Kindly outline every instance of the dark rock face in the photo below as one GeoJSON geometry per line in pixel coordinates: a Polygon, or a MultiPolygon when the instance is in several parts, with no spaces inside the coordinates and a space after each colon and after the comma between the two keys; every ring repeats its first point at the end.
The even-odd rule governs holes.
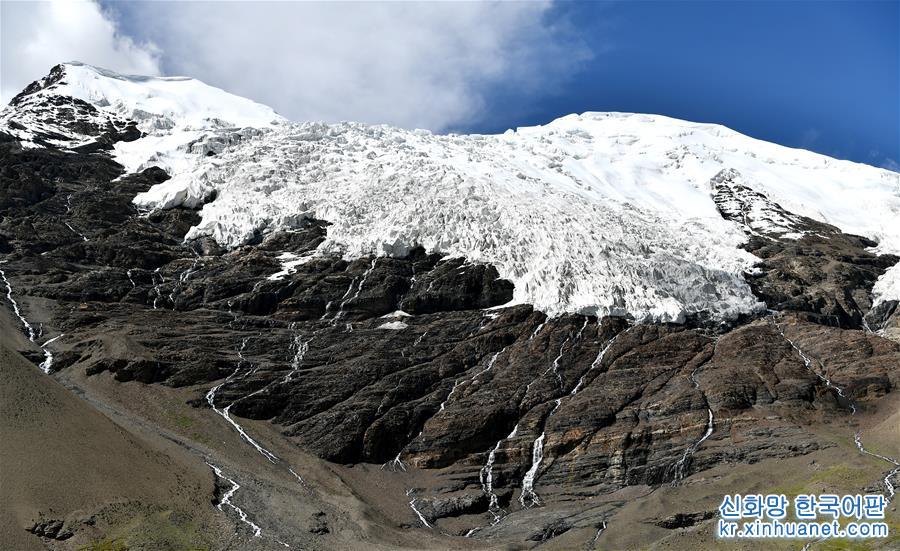
{"type": "Polygon", "coordinates": [[[544,542],[560,535],[564,533],[572,528],[572,524],[564,519],[559,519],[544,527],[540,532],[528,536],[528,541],[544,542]]]}
{"type": "Polygon", "coordinates": [[[310,516],[308,532],[319,535],[324,535],[330,533],[330,530],[328,526],[326,515],[324,512],[318,512],[310,516]]]}
{"type": "Polygon", "coordinates": [[[424,517],[431,522],[441,518],[456,517],[462,515],[487,513],[489,505],[488,498],[484,493],[476,492],[444,497],[426,498],[417,500],[417,507],[424,517]]]}
{"type": "Polygon", "coordinates": [[[868,251],[877,244],[863,237],[841,233],[836,227],[791,213],[761,194],[740,183],[740,175],[735,171],[724,171],[713,179],[716,203],[722,216],[746,228],[750,240],[744,248],[762,259],[757,272],[746,275],[754,293],[772,310],[802,313],[803,317],[816,323],[859,329],[863,327],[864,317],[872,306],[869,293],[876,280],[900,259],[892,255],[876,255],[868,251]]]}
{"type": "Polygon", "coordinates": [[[401,309],[412,314],[430,314],[435,312],[480,309],[487,308],[509,302],[513,296],[513,285],[509,282],[501,279],[493,266],[478,265],[466,266],[463,259],[449,259],[429,269],[429,259],[412,266],[428,270],[422,277],[417,278],[399,305],[401,309]]]}
{"type": "Polygon", "coordinates": [[[31,527],[27,528],[27,531],[37,536],[48,539],[63,541],[69,539],[75,534],[70,528],[66,526],[64,521],[59,519],[51,519],[41,516],[31,527]]]}
{"type": "MultiPolygon", "coordinates": [[[[127,175],[98,148],[63,152],[52,148],[22,149],[14,139],[0,144],[0,249],[5,253],[3,268],[26,317],[47,330],[39,341],[61,333],[50,370],[80,369],[92,374],[110,371],[119,382],[203,387],[191,404],[208,408],[205,391],[235,373],[215,396],[216,407],[230,406],[235,419],[270,420],[290,441],[328,461],[429,469],[438,482],[415,501],[428,521],[537,506],[557,499],[572,502],[627,486],[671,483],[721,463],[736,463],[807,454],[823,445],[805,428],[811,423],[847,415],[848,399],[862,407],[900,385],[900,344],[860,331],[872,282],[897,259],[868,254],[869,241],[791,213],[740,184],[736,174],[723,174],[714,181],[722,215],[748,229],[750,251],[764,259],[750,286],[770,308],[789,312],[713,331],[699,325],[633,325],[626,319],[568,315],[552,319],[526,305],[501,307],[512,299],[514,288],[491,267],[413,250],[405,257],[344,259],[315,252],[327,235],[328,223],[311,219],[291,231],[262,236],[253,244],[229,251],[206,239],[184,243],[184,237],[200,216],[188,208],[141,214],[132,207],[132,197],[169,177],[158,168],[127,175]],[[761,201],[769,220],[748,218],[761,201]],[[304,261],[286,270],[283,253],[304,261]],[[844,396],[822,380],[824,372],[844,396]],[[816,361],[808,366],[798,348],[816,361]]],[[[132,138],[127,121],[112,121],[110,127],[79,127],[101,142],[132,138]]],[[[541,543],[573,528],[570,521],[555,520],[527,537],[541,543]]],[[[660,520],[665,529],[689,526],[707,518],[703,512],[660,520]]],[[[309,532],[328,534],[325,514],[310,519],[309,532]]],[[[59,110],[70,107],[47,105],[59,124],[75,124],[59,110]]],[[[892,318],[894,305],[868,315],[880,323],[892,318]]],[[[44,522],[34,532],[59,534],[44,522]]],[[[42,361],[40,350],[31,349],[29,357],[42,361]]]]}
{"type": "Polygon", "coordinates": [[[9,131],[14,134],[23,131],[22,136],[28,136],[30,142],[42,147],[54,149],[62,148],[83,153],[88,153],[111,150],[115,142],[122,141],[132,141],[144,135],[138,130],[135,122],[114,117],[81,99],[53,94],[39,94],[44,88],[65,80],[65,69],[57,65],[46,78],[34,82],[11,100],[10,105],[16,107],[7,123],[9,131]]]}
{"type": "Polygon", "coordinates": [[[775,309],[784,311],[803,312],[810,321],[847,328],[862,328],[865,313],[872,307],[868,292],[879,276],[900,259],[890,255],[877,256],[865,250],[876,244],[862,237],[833,233],[825,238],[819,233],[804,235],[800,240],[772,242],[753,237],[747,247],[749,251],[763,259],[759,274],[751,275],[748,280],[754,293],[775,309]]]}
{"type": "Polygon", "coordinates": [[[864,320],[864,326],[879,328],[879,333],[887,338],[891,338],[896,341],[900,341],[900,307],[900,303],[896,300],[889,300],[881,303],[868,312],[864,320]]]}
{"type": "Polygon", "coordinates": [[[716,517],[716,511],[702,511],[691,513],[678,513],[660,520],[655,525],[667,529],[675,529],[691,527],[701,522],[716,517]]]}
{"type": "Polygon", "coordinates": [[[47,76],[30,84],[21,92],[12,98],[8,105],[15,106],[21,105],[27,97],[36,93],[52,85],[63,81],[65,74],[65,69],[63,65],[59,64],[51,68],[47,76]]]}

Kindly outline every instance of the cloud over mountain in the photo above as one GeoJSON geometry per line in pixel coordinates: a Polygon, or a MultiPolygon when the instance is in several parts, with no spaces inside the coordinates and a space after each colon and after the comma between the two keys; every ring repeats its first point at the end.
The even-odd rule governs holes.
{"type": "Polygon", "coordinates": [[[45,75],[50,67],[64,61],[82,60],[123,73],[157,75],[160,71],[160,50],[150,42],[137,42],[122,32],[117,22],[98,3],[54,1],[50,2],[5,2],[0,5],[0,27],[2,38],[0,50],[0,64],[2,71],[0,78],[0,99],[5,104],[28,83],[45,75]]]}

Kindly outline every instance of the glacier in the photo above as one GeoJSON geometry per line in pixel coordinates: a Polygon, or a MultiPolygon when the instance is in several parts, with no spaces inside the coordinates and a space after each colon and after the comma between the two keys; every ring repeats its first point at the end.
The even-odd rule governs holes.
{"type": "MultiPolygon", "coordinates": [[[[791,211],[876,240],[875,252],[900,254],[900,174],[758,140],[719,125],[688,122],[658,115],[592,112],[562,117],[545,125],[520,128],[497,135],[437,135],[424,131],[352,123],[288,122],[271,109],[191,79],[123,76],[82,64],[66,64],[66,78],[37,93],[76,96],[116,116],[136,121],[144,136],[131,142],[117,142],[111,154],[131,172],[157,164],[174,177],[135,197],[134,204],[144,210],[180,207],[200,208],[201,222],[189,232],[187,239],[208,237],[231,249],[315,217],[331,223],[320,253],[339,253],[349,259],[367,255],[402,256],[414,247],[493,266],[516,286],[513,303],[529,303],[553,316],[566,312],[631,316],[638,320],[679,322],[700,311],[722,320],[762,310],[743,277],[759,260],[741,248],[748,229],[723,219],[713,200],[713,178],[725,169],[736,171],[744,184],[791,211]]],[[[900,268],[894,266],[874,287],[875,302],[900,298],[900,268]]]]}

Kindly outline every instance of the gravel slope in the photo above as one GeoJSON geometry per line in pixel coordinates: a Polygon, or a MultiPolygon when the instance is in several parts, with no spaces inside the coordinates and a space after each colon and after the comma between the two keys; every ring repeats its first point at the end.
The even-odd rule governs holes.
{"type": "Polygon", "coordinates": [[[0,548],[17,550],[44,549],[39,538],[26,531],[44,514],[44,520],[64,520],[63,533],[70,526],[88,523],[69,544],[90,543],[93,534],[114,531],[116,525],[129,523],[135,532],[147,531],[146,538],[168,537],[198,545],[209,544],[208,538],[197,533],[215,534],[214,526],[220,522],[209,502],[213,489],[213,476],[203,464],[175,446],[165,447],[128,431],[91,407],[10,348],[10,342],[17,339],[18,331],[4,311],[0,317],[0,455],[0,531],[0,548]],[[151,533],[154,518],[174,518],[167,530],[169,534],[151,533]]]}

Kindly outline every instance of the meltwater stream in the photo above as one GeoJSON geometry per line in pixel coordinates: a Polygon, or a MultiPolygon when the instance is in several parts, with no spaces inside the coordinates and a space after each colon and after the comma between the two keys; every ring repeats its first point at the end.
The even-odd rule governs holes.
{"type": "MultiPolygon", "coordinates": [[[[498,441],[489,453],[486,464],[482,467],[479,473],[479,479],[482,486],[482,490],[489,498],[489,513],[492,515],[493,519],[489,526],[494,526],[502,520],[504,511],[499,505],[498,497],[494,491],[493,469],[496,459],[496,455],[504,441],[510,440],[516,436],[518,429],[518,423],[506,437],[498,441]]],[[[466,532],[465,537],[470,537],[483,527],[475,527],[466,532]]]]}
{"type": "Polygon", "coordinates": [[[199,271],[202,266],[198,267],[202,260],[202,258],[199,254],[192,250],[195,256],[191,264],[188,268],[181,272],[173,285],[168,297],[174,311],[176,308],[176,296],[184,287],[192,275],[199,271]]]}
{"type": "Polygon", "coordinates": [[[20,321],[24,327],[29,340],[29,341],[34,342],[36,337],[36,334],[33,327],[23,315],[17,302],[13,297],[12,288],[4,270],[0,269],[0,275],[6,287],[6,298],[11,305],[16,316],[20,321]]]}
{"type": "MultiPolygon", "coordinates": [[[[532,448],[532,462],[531,466],[523,478],[522,487],[522,491],[520,495],[520,502],[523,507],[528,507],[540,505],[540,500],[533,488],[539,467],[543,460],[543,448],[546,435],[546,431],[542,431],[538,438],[534,441],[532,448]],[[530,503],[526,503],[526,499],[530,499],[530,503]]],[[[561,405],[562,398],[556,398],[554,406],[545,420],[545,426],[547,420],[554,415],[561,405]]]]}
{"type": "MultiPolygon", "coordinates": [[[[498,357],[509,347],[507,346],[494,354],[488,362],[485,368],[477,372],[467,379],[463,377],[455,379],[450,391],[440,404],[438,410],[428,419],[423,424],[422,428],[418,434],[410,441],[414,441],[424,433],[426,423],[444,411],[448,402],[460,386],[467,383],[471,385],[475,383],[478,377],[492,370],[498,357]]],[[[383,464],[380,469],[384,470],[389,469],[394,472],[403,471],[407,470],[401,459],[402,454],[405,449],[405,445],[397,454],[395,458],[383,464]]],[[[423,333],[416,341],[420,340],[426,334],[423,333]]]]}
{"type": "Polygon", "coordinates": [[[47,346],[61,338],[66,334],[62,333],[54,337],[49,339],[40,346],[45,356],[44,360],[39,367],[45,374],[49,374],[51,372],[54,356],[52,352],[47,346]]]}
{"type": "MultiPolygon", "coordinates": [[[[890,502],[895,497],[896,489],[891,479],[900,473],[900,463],[897,459],[872,452],[866,449],[861,440],[861,430],[857,430],[854,435],[854,442],[859,452],[886,462],[894,466],[884,476],[882,480],[886,493],[886,501],[890,502]]],[[[804,363],[805,367],[822,381],[829,388],[833,389],[839,397],[847,401],[851,416],[856,414],[857,408],[854,402],[845,395],[843,389],[833,384],[829,378],[813,368],[813,360],[795,343],[785,336],[783,329],[775,322],[773,317],[772,322],[783,339],[797,351],[804,363]]]]}
{"type": "MultiPolygon", "coordinates": [[[[520,495],[520,502],[523,507],[535,506],[540,504],[540,500],[534,491],[534,483],[544,456],[543,449],[546,436],[545,429],[532,444],[532,464],[523,478],[522,485],[522,491],[520,495]],[[526,500],[531,500],[528,504],[526,500]]],[[[572,341],[572,349],[579,342],[590,318],[585,317],[584,323],[573,339],[571,336],[566,338],[560,347],[558,354],[549,367],[542,376],[552,371],[561,389],[564,383],[558,371],[559,363],[565,352],[566,345],[572,341]]],[[[555,399],[555,405],[544,420],[544,427],[561,406],[563,397],[555,399]]],[[[580,389],[585,373],[579,380],[578,384],[570,394],[574,395],[580,389]]],[[[537,378],[526,386],[526,395],[537,378]]],[[[591,370],[598,360],[594,361],[587,371],[591,370]]],[[[537,334],[539,327],[532,336],[537,334]]]]}
{"type": "MultiPolygon", "coordinates": [[[[80,237],[86,242],[90,240],[83,233],[77,230],[68,222],[64,222],[64,225],[71,231],[80,237]]],[[[71,212],[72,207],[71,204],[71,200],[72,194],[68,194],[66,198],[66,206],[67,210],[66,213],[68,216],[71,212]]]]}
{"type": "MultiPolygon", "coordinates": [[[[301,365],[303,357],[308,349],[309,340],[303,340],[301,334],[294,334],[290,345],[292,353],[291,368],[288,374],[271,382],[263,387],[234,401],[222,410],[215,405],[216,396],[219,390],[232,381],[242,379],[255,372],[258,368],[250,367],[242,371],[245,364],[249,364],[243,353],[251,337],[244,338],[238,351],[239,360],[234,370],[219,384],[213,387],[206,395],[207,402],[213,410],[227,421],[238,432],[240,436],[267,460],[273,464],[281,462],[280,458],[254,440],[230,414],[231,407],[239,401],[258,394],[276,385],[289,382],[301,365]]],[[[214,470],[216,476],[231,483],[232,487],[223,497],[217,508],[221,510],[223,505],[228,505],[237,513],[243,523],[251,527],[254,532],[254,537],[258,537],[262,534],[260,527],[249,519],[248,515],[231,501],[231,497],[241,486],[234,480],[224,475],[221,469],[207,461],[208,465],[214,470]]],[[[308,487],[299,473],[296,472],[290,464],[282,463],[293,478],[303,487],[308,487]]],[[[290,545],[279,540],[274,541],[289,549],[290,545]]],[[[294,324],[289,327],[293,333],[294,324]]]]}
{"type": "MultiPolygon", "coordinates": [[[[355,277],[351,282],[348,288],[342,297],[337,311],[332,319],[332,325],[337,325],[346,314],[344,308],[347,304],[358,298],[370,274],[374,269],[378,260],[377,257],[372,260],[370,265],[362,275],[361,277],[355,277]]],[[[326,310],[321,319],[327,319],[329,312],[330,302],[326,306],[326,310]]],[[[347,323],[347,327],[348,331],[352,331],[352,324],[347,323]]]]}
{"type": "Polygon", "coordinates": [[[405,492],[407,497],[412,497],[412,499],[407,503],[423,525],[428,528],[433,528],[419,510],[416,505],[417,499],[416,497],[412,496],[414,489],[409,489],[405,492]]]}
{"type": "Polygon", "coordinates": [[[226,476],[220,468],[213,464],[207,461],[207,465],[212,469],[217,477],[230,483],[231,487],[222,497],[217,505],[218,510],[223,510],[223,505],[229,506],[234,512],[238,514],[240,521],[250,527],[253,532],[253,537],[260,537],[262,533],[260,526],[254,523],[242,509],[230,500],[241,487],[236,481],[226,476]]]}
{"type": "Polygon", "coordinates": [[[590,548],[593,549],[597,541],[602,534],[607,528],[607,521],[602,521],[598,528],[598,529],[590,544],[590,548]]]}
{"type": "MultiPolygon", "coordinates": [[[[214,411],[232,425],[243,439],[252,446],[271,463],[276,463],[279,459],[273,453],[263,447],[247,434],[245,430],[230,416],[230,409],[234,403],[233,402],[223,409],[218,408],[215,404],[215,399],[216,395],[221,388],[233,380],[241,370],[243,363],[243,352],[250,337],[245,337],[238,352],[240,359],[232,373],[228,375],[222,383],[213,387],[206,395],[207,402],[214,411]]],[[[239,377],[242,378],[248,374],[247,370],[239,377]]]]}
{"type": "MultiPolygon", "coordinates": [[[[674,466],[674,475],[672,484],[676,485],[684,478],[685,472],[693,455],[699,448],[714,432],[714,414],[704,394],[704,400],[707,404],[708,418],[705,432],[700,439],[689,446],[674,466]]],[[[700,388],[698,380],[696,378],[697,368],[690,374],[689,378],[694,388],[703,394],[700,388]]]]}
{"type": "MultiPolygon", "coordinates": [[[[0,276],[6,288],[6,297],[13,309],[14,313],[21,323],[30,342],[35,342],[41,336],[27,320],[24,316],[17,301],[14,299],[11,285],[4,271],[0,268],[0,276]]],[[[49,374],[52,368],[54,355],[48,346],[65,335],[61,333],[55,337],[48,339],[44,343],[39,345],[44,355],[44,361],[38,366],[45,374],[49,374]]],[[[6,261],[0,261],[1,264],[6,261]]],[[[40,333],[44,333],[41,329],[40,333]]]]}
{"type": "Polygon", "coordinates": [[[161,294],[160,285],[166,281],[160,272],[160,268],[158,266],[151,274],[151,281],[154,285],[152,290],[155,295],[152,304],[153,309],[157,309],[159,299],[161,298],[161,294]],[[157,283],[157,277],[159,280],[157,283]]]}

